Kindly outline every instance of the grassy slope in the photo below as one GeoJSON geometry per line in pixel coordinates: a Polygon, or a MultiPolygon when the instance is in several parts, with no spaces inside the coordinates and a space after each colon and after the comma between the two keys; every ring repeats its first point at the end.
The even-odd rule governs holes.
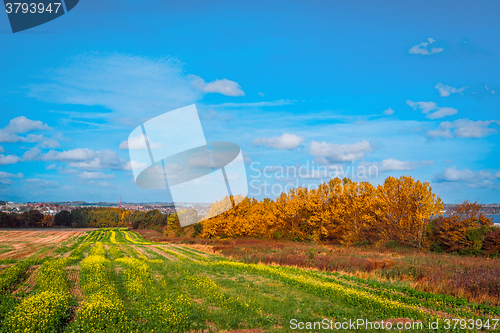
{"type": "MultiPolygon", "coordinates": [[[[100,283],[118,291],[118,298],[112,301],[123,305],[119,316],[128,319],[109,322],[112,315],[100,316],[102,327],[122,327],[118,332],[139,331],[168,332],[198,330],[219,331],[256,328],[268,332],[298,331],[289,329],[291,319],[304,322],[320,321],[325,319],[339,322],[364,318],[371,321],[404,320],[419,320],[455,318],[491,319],[500,317],[497,307],[480,307],[473,303],[447,296],[418,292],[411,288],[338,274],[304,269],[236,262],[178,245],[151,244],[136,234],[115,230],[115,244],[111,241],[112,230],[91,231],[83,244],[84,236],[75,243],[65,245],[72,254],[68,262],[73,273],[77,266],[84,268],[79,282],[91,283],[83,265],[87,253],[99,256],[103,271],[100,283]]],[[[70,319],[65,325],[66,332],[77,331],[82,324],[78,319],[82,307],[74,304],[68,310],[70,319]]],[[[84,302],[92,301],[92,294],[84,291],[84,302]]],[[[23,295],[16,303],[26,300],[30,295],[23,295]]],[[[6,310],[4,318],[8,318],[10,313],[6,310]]]]}

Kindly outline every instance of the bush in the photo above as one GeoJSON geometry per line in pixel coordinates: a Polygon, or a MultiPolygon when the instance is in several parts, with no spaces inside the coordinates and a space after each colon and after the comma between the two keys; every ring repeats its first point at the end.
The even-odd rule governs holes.
{"type": "Polygon", "coordinates": [[[398,243],[396,240],[391,240],[387,242],[383,245],[387,248],[389,248],[389,249],[398,247],[399,244],[398,243]]]}
{"type": "Polygon", "coordinates": [[[500,228],[495,227],[491,227],[486,233],[484,237],[484,239],[482,243],[482,247],[485,253],[491,254],[497,252],[495,253],[500,253],[500,228]]]}
{"type": "Polygon", "coordinates": [[[201,223],[196,223],[196,225],[195,223],[193,227],[194,229],[194,230],[191,236],[192,237],[194,238],[195,237],[202,233],[203,229],[203,227],[201,223]]]}
{"type": "Polygon", "coordinates": [[[438,253],[442,253],[444,252],[443,248],[442,248],[440,243],[436,242],[433,242],[430,246],[430,251],[438,253]]]}

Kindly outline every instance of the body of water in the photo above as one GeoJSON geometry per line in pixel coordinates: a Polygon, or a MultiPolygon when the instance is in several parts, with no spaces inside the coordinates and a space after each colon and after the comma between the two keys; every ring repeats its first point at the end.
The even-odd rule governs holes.
{"type": "Polygon", "coordinates": [[[487,215],[487,217],[492,218],[494,223],[496,224],[500,224],[500,215],[487,215]]]}

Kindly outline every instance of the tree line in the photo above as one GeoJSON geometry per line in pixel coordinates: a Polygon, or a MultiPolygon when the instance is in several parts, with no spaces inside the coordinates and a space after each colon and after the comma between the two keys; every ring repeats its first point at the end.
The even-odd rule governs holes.
{"type": "Polygon", "coordinates": [[[54,216],[48,215],[44,215],[37,210],[33,210],[27,211],[21,214],[15,213],[8,214],[0,212],[0,227],[5,228],[53,227],[97,228],[106,227],[126,227],[158,230],[163,231],[168,225],[172,229],[181,228],[176,214],[166,215],[157,210],[152,210],[147,212],[135,211],[132,212],[121,208],[106,208],[108,207],[96,208],[78,208],[71,211],[63,210],[59,212],[54,216]]]}
{"type": "MultiPolygon", "coordinates": [[[[374,186],[369,183],[336,178],[320,185],[315,189],[295,188],[273,200],[268,198],[261,200],[239,197],[227,197],[211,205],[206,219],[190,227],[181,227],[176,214],[163,214],[157,210],[133,212],[118,208],[78,208],[70,212],[64,210],[53,216],[44,216],[36,210],[28,211],[21,214],[10,214],[0,213],[0,227],[98,227],[126,227],[157,230],[166,235],[211,238],[231,238],[244,237],[291,240],[296,241],[314,241],[348,245],[407,246],[439,252],[457,252],[463,254],[500,253],[500,228],[492,227],[493,221],[480,213],[481,204],[465,202],[445,212],[443,202],[432,190],[428,182],[421,182],[408,176],[398,178],[388,177],[382,185],[374,186]],[[240,202],[233,208],[233,202],[240,202]]],[[[190,214],[194,211],[183,211],[178,214],[190,214]]],[[[201,218],[193,215],[194,220],[201,218]]]]}
{"type": "Polygon", "coordinates": [[[348,245],[405,246],[442,252],[455,252],[463,254],[500,253],[500,228],[493,227],[493,221],[480,213],[481,204],[465,202],[445,212],[442,200],[433,192],[428,182],[421,182],[409,176],[403,176],[399,178],[388,177],[384,182],[376,187],[367,182],[358,183],[346,178],[342,180],[337,178],[322,184],[316,189],[311,190],[299,187],[282,194],[275,200],[265,199],[261,201],[247,198],[226,198],[212,205],[208,214],[211,218],[201,222],[203,228],[200,236],[206,238],[245,237],[284,239],[299,241],[317,241],[348,245]],[[234,208],[225,211],[231,204],[231,199],[242,202],[234,208]]]}

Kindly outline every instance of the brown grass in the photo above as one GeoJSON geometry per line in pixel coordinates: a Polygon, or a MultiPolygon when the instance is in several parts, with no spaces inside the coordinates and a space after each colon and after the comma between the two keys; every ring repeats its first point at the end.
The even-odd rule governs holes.
{"type": "Polygon", "coordinates": [[[134,229],[134,231],[138,233],[140,236],[146,240],[154,242],[169,242],[169,238],[164,236],[164,235],[157,231],[144,229],[134,229]]]}

